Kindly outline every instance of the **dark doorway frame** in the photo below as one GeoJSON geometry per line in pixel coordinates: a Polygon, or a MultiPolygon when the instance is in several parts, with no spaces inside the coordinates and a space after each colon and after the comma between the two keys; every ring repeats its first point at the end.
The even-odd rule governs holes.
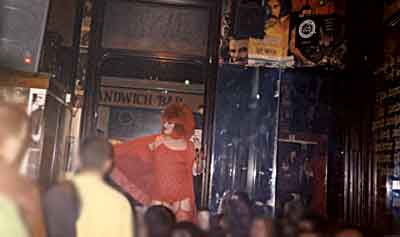
{"type": "Polygon", "coordinates": [[[83,109],[81,132],[81,139],[96,134],[96,122],[97,114],[98,94],[101,76],[110,73],[102,70],[107,63],[113,60],[122,63],[138,61],[143,61],[155,63],[163,62],[179,64],[183,66],[198,66],[201,80],[205,85],[205,115],[203,129],[203,142],[204,152],[207,159],[207,166],[202,183],[202,197],[201,204],[206,206],[208,201],[208,194],[210,158],[212,153],[211,146],[212,142],[213,119],[215,94],[215,83],[217,79],[218,63],[218,54],[220,23],[221,1],[209,0],[145,0],[131,1],[137,3],[159,4],[165,6],[181,8],[190,7],[206,8],[209,13],[207,52],[206,56],[191,56],[168,53],[162,56],[149,52],[141,52],[124,49],[112,49],[102,48],[102,39],[106,4],[115,0],[99,0],[93,2],[92,20],[89,47],[89,56],[87,72],[87,78],[85,82],[85,95],[83,109]]]}

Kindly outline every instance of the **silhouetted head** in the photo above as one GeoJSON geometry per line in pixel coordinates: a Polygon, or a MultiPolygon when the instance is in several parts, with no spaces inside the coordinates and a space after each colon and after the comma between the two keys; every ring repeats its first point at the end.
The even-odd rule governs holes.
{"type": "Polygon", "coordinates": [[[272,219],[267,217],[259,216],[255,218],[254,219],[252,223],[250,233],[250,237],[270,237],[274,236],[274,223],[272,219]]]}
{"type": "Polygon", "coordinates": [[[10,165],[19,166],[21,161],[25,154],[29,144],[30,140],[30,121],[29,117],[24,109],[18,105],[9,103],[2,103],[0,106],[0,160],[10,165]]]}
{"type": "Polygon", "coordinates": [[[186,105],[182,103],[175,103],[167,106],[163,112],[161,116],[162,128],[162,133],[170,136],[174,138],[184,138],[188,139],[192,137],[195,127],[195,122],[192,110],[186,105]]]}
{"type": "Polygon", "coordinates": [[[146,212],[144,216],[144,221],[147,228],[148,237],[166,237],[170,236],[173,225],[176,223],[176,219],[174,213],[169,209],[163,206],[159,205],[155,206],[153,206],[149,208],[146,212]]]}
{"type": "Polygon", "coordinates": [[[300,232],[314,232],[321,233],[326,231],[327,229],[327,223],[324,217],[321,216],[315,213],[309,212],[310,213],[305,213],[301,219],[298,223],[298,227],[300,232]]]}
{"type": "Polygon", "coordinates": [[[203,237],[204,234],[203,233],[196,225],[190,222],[182,222],[175,224],[172,230],[171,236],[174,237],[203,237]]]}
{"type": "Polygon", "coordinates": [[[346,227],[342,227],[339,231],[336,232],[335,237],[364,237],[363,231],[357,227],[353,226],[344,226],[346,227]]]}
{"type": "Polygon", "coordinates": [[[90,170],[91,171],[100,172],[104,174],[110,170],[112,166],[113,152],[113,148],[110,142],[103,138],[97,137],[93,137],[85,140],[82,144],[80,148],[79,155],[80,153],[79,159],[80,158],[81,171],[86,171],[90,170]]]}
{"type": "Polygon", "coordinates": [[[246,194],[241,192],[236,192],[226,201],[226,205],[224,205],[223,212],[223,216],[224,214],[223,220],[227,227],[227,232],[234,237],[246,236],[249,232],[251,223],[253,217],[252,208],[250,200],[246,194]]]}

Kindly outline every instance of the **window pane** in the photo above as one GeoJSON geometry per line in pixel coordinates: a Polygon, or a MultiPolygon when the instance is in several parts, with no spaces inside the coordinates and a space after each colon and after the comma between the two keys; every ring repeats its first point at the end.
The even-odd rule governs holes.
{"type": "Polygon", "coordinates": [[[171,53],[187,55],[202,56],[207,56],[208,31],[209,21],[209,13],[206,8],[184,7],[169,6],[157,4],[148,4],[121,1],[109,1],[106,7],[105,18],[103,33],[103,48],[109,48],[128,49],[132,50],[171,53]]]}

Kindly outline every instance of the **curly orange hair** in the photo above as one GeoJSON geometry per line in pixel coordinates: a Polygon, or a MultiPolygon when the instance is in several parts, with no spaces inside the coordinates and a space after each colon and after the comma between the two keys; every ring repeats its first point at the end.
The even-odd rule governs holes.
{"type": "MultiPolygon", "coordinates": [[[[166,107],[161,116],[161,121],[163,125],[166,122],[175,123],[174,129],[171,135],[175,139],[182,138],[190,139],[194,132],[195,126],[195,122],[192,110],[186,105],[182,103],[178,102],[178,103],[171,104],[166,107]]],[[[162,126],[162,134],[164,131],[164,126],[162,126]]]]}

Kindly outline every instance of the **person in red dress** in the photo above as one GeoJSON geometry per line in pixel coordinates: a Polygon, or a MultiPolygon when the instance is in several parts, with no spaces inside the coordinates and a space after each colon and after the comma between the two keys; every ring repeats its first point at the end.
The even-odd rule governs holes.
{"type": "Polygon", "coordinates": [[[162,128],[160,134],[151,135],[134,139],[125,143],[116,145],[114,151],[115,166],[112,172],[111,177],[121,188],[136,200],[147,206],[156,205],[162,205],[171,209],[176,215],[178,221],[194,221],[195,215],[195,197],[193,187],[193,172],[196,168],[194,144],[190,141],[195,127],[195,123],[191,109],[182,103],[177,103],[168,106],[161,115],[162,128]]]}

